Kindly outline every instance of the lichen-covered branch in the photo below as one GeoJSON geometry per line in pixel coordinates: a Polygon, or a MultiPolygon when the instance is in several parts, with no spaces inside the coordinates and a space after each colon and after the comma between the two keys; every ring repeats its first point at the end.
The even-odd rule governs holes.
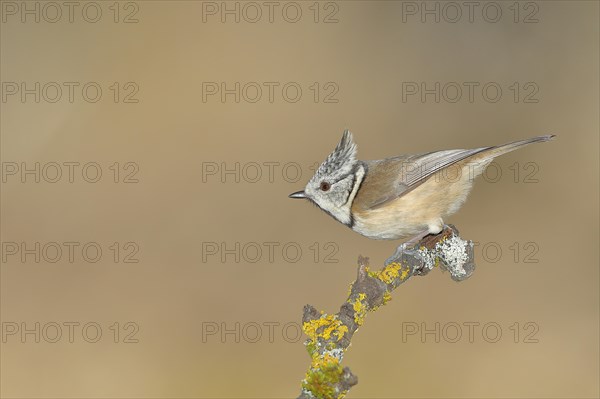
{"type": "Polygon", "coordinates": [[[357,384],[358,378],[346,367],[341,367],[341,362],[354,334],[364,322],[367,312],[375,310],[389,301],[393,290],[414,275],[424,275],[437,266],[450,272],[451,278],[456,281],[462,281],[471,275],[475,267],[474,262],[473,243],[460,238],[455,227],[450,225],[437,235],[427,236],[415,245],[398,251],[386,261],[384,267],[378,271],[369,270],[368,258],[358,256],[358,274],[355,282],[351,285],[348,297],[337,313],[329,314],[319,311],[309,304],[304,307],[303,322],[303,330],[308,337],[305,344],[311,359],[311,364],[302,382],[301,399],[321,398],[326,399],[344,397],[351,387],[357,384]]]}

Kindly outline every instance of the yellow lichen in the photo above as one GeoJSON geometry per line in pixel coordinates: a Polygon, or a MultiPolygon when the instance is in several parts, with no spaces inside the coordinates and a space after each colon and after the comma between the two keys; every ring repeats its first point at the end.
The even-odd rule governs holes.
{"type": "Polygon", "coordinates": [[[337,336],[337,340],[339,341],[343,338],[344,334],[348,332],[348,327],[345,325],[341,325],[337,330],[332,333],[337,336]]]}
{"type": "Polygon", "coordinates": [[[338,319],[336,315],[331,315],[323,314],[320,318],[303,323],[303,330],[310,339],[316,342],[320,338],[327,340],[331,338],[332,334],[336,337],[339,342],[346,332],[348,332],[348,328],[338,319]]]}
{"type": "Polygon", "coordinates": [[[365,269],[366,272],[368,276],[374,278],[378,278],[379,272],[377,271],[371,271],[368,266],[365,269]]]}
{"type": "Polygon", "coordinates": [[[302,387],[311,393],[317,398],[329,399],[338,398],[343,398],[344,393],[338,393],[335,386],[340,380],[343,373],[343,369],[338,359],[330,354],[326,353],[322,355],[314,357],[310,368],[302,382],[302,387]]]}
{"type": "Polygon", "coordinates": [[[355,313],[354,318],[355,323],[359,326],[363,324],[368,308],[367,304],[362,302],[366,299],[366,293],[360,293],[357,299],[352,303],[353,309],[355,313]]]}
{"type": "Polygon", "coordinates": [[[404,268],[406,269],[403,269],[400,275],[400,280],[403,281],[408,277],[409,273],[409,269],[408,268],[404,268]]]}
{"type": "Polygon", "coordinates": [[[392,262],[379,272],[378,279],[387,284],[391,283],[399,276],[399,272],[402,266],[399,262],[392,262]]]}
{"type": "Polygon", "coordinates": [[[390,301],[391,301],[392,297],[391,293],[388,291],[386,291],[383,296],[383,304],[385,304],[390,301]]]}

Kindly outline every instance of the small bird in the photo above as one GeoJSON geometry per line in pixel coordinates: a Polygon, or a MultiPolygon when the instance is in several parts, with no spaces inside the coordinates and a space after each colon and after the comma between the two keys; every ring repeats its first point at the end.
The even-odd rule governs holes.
{"type": "Polygon", "coordinates": [[[381,160],[363,161],[356,159],[357,147],[350,132],[345,130],[339,144],[320,166],[303,190],[290,194],[290,198],[307,199],[337,220],[362,235],[372,239],[393,240],[413,237],[406,243],[415,244],[426,235],[440,233],[445,226],[444,219],[458,210],[465,201],[473,185],[474,178],[481,174],[494,158],[532,143],[550,141],[555,135],[541,136],[497,146],[472,149],[445,150],[419,154],[402,155],[381,160]]]}

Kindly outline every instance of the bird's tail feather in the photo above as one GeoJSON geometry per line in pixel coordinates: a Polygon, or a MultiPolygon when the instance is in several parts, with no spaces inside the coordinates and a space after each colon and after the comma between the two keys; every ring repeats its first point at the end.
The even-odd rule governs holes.
{"type": "Polygon", "coordinates": [[[502,145],[491,147],[489,150],[482,153],[484,159],[493,158],[507,153],[515,150],[529,144],[540,142],[544,142],[552,140],[556,135],[545,135],[543,136],[539,136],[523,140],[516,141],[502,145]]]}
{"type": "Polygon", "coordinates": [[[475,166],[475,177],[482,173],[485,168],[491,163],[493,159],[499,156],[513,151],[522,147],[533,143],[551,141],[556,135],[545,135],[543,136],[539,136],[523,140],[520,140],[497,146],[487,148],[471,158],[469,162],[472,166],[475,166]]]}

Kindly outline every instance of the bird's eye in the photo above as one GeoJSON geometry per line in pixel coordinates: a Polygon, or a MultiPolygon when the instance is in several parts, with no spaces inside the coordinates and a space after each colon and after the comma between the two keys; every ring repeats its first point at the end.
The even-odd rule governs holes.
{"type": "Polygon", "coordinates": [[[331,187],[331,185],[327,182],[321,182],[320,185],[320,189],[323,191],[328,191],[331,187]]]}

